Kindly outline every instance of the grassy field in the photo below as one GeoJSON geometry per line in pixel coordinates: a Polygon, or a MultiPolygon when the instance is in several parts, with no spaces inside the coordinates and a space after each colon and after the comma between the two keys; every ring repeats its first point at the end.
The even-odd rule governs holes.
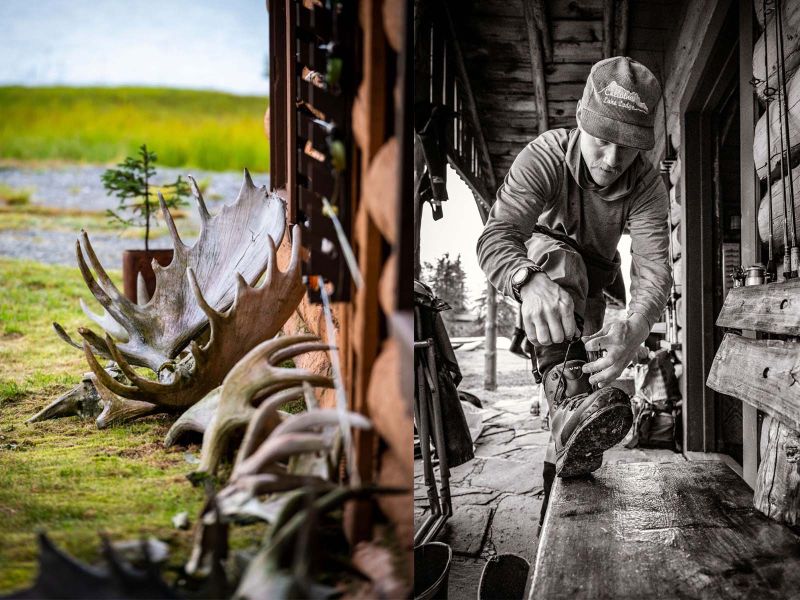
{"type": "Polygon", "coordinates": [[[263,132],[263,119],[267,98],[236,96],[224,93],[155,88],[77,88],[63,87],[33,88],[0,86],[0,160],[45,161],[50,160],[93,163],[113,163],[135,153],[142,142],[158,154],[158,165],[197,168],[215,171],[236,170],[246,167],[259,172],[267,172],[269,163],[269,146],[263,132]]]}
{"type": "MultiPolygon", "coordinates": [[[[69,418],[26,426],[25,420],[78,381],[87,367],[81,353],[57,339],[50,322],[57,321],[72,333],[87,321],[78,307],[78,298],[92,299],[76,268],[44,265],[33,262],[0,258],[0,276],[3,292],[0,298],[0,540],[0,594],[27,585],[36,573],[36,552],[35,531],[44,530],[61,546],[80,559],[90,561],[97,559],[99,544],[98,532],[106,532],[112,540],[137,539],[143,535],[153,535],[169,543],[172,551],[171,565],[176,567],[187,560],[192,534],[172,528],[171,517],[187,510],[193,523],[204,499],[202,490],[192,487],[184,476],[193,469],[185,454],[199,455],[199,447],[164,449],[161,443],[172,419],[161,416],[106,430],[98,430],[93,422],[69,418]]],[[[241,547],[262,536],[262,527],[233,528],[232,547],[241,547]]],[[[111,272],[112,278],[119,282],[119,273],[111,272]]]]}

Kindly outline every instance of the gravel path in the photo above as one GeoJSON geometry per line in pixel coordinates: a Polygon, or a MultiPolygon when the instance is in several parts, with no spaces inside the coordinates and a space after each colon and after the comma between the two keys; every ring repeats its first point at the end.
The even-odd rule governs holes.
{"type": "MultiPolygon", "coordinates": [[[[53,231],[41,232],[0,229],[0,256],[34,260],[42,263],[68,265],[77,267],[75,248],[76,235],[72,233],[53,231]]],[[[103,266],[108,269],[121,269],[121,260],[122,250],[133,245],[132,240],[122,240],[114,235],[98,235],[91,235],[92,246],[103,266]]]]}
{"type": "MultiPolygon", "coordinates": [[[[15,189],[32,189],[31,203],[37,205],[86,210],[104,213],[107,208],[114,208],[117,203],[115,198],[107,196],[101,181],[101,175],[107,167],[92,165],[71,165],[65,166],[35,168],[19,167],[0,167],[0,183],[15,189]]],[[[46,231],[4,230],[0,215],[0,256],[35,260],[40,262],[76,266],[74,243],[78,232],[46,231]]],[[[231,203],[237,196],[242,183],[242,172],[214,172],[169,168],[159,168],[154,183],[158,185],[175,179],[179,175],[192,174],[199,183],[208,178],[209,183],[204,196],[209,209],[213,214],[223,203],[231,203]]],[[[92,244],[104,266],[114,269],[121,268],[121,251],[140,245],[135,240],[125,239],[113,234],[103,233],[90,233],[92,244]]],[[[153,248],[170,248],[169,237],[162,237],[151,242],[153,248]]],[[[190,205],[186,210],[193,225],[198,227],[199,221],[190,199],[190,205]]],[[[268,177],[262,175],[254,177],[256,185],[269,184],[268,177]]],[[[192,238],[183,238],[186,243],[192,243],[192,238]]]]}

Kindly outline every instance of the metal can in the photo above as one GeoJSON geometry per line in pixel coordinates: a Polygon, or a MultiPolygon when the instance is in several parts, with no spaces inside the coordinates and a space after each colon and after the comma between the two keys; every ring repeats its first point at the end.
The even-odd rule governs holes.
{"type": "Polygon", "coordinates": [[[764,283],[766,271],[764,265],[760,263],[758,263],[745,268],[745,286],[760,285],[764,283]]]}

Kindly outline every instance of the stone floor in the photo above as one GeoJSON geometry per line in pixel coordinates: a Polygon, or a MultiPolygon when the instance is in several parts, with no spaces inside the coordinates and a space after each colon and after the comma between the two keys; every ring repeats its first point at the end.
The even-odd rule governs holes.
{"type": "MultiPolygon", "coordinates": [[[[513,553],[524,557],[533,567],[538,543],[537,530],[543,495],[542,465],[550,433],[541,429],[541,418],[530,415],[531,403],[539,397],[538,386],[534,384],[527,362],[503,350],[498,350],[498,389],[492,393],[482,389],[483,365],[483,350],[479,348],[472,351],[455,351],[464,377],[459,389],[471,392],[481,399],[483,428],[475,447],[475,459],[451,470],[451,486],[454,514],[435,539],[452,546],[454,555],[449,580],[449,598],[462,600],[476,597],[480,575],[486,560],[498,554],[513,553]]],[[[683,461],[682,455],[666,450],[630,450],[619,447],[606,452],[605,462],[648,462],[683,461]]],[[[415,518],[419,524],[426,515],[427,501],[420,460],[415,462],[415,518]]]]}

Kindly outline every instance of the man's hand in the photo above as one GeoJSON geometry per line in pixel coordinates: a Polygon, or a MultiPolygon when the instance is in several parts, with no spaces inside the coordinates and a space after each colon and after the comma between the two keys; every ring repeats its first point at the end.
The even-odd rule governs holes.
{"type": "Polygon", "coordinates": [[[583,366],[583,372],[595,374],[590,378],[590,383],[596,384],[600,387],[615,381],[624,369],[636,355],[638,347],[642,344],[649,334],[649,327],[644,317],[634,312],[627,320],[606,325],[599,331],[593,335],[584,337],[586,351],[606,351],[605,355],[598,359],[583,366]]]}
{"type": "Polygon", "coordinates": [[[528,283],[520,291],[520,296],[522,300],[522,312],[524,325],[527,336],[532,342],[542,345],[549,345],[572,339],[576,331],[573,301],[567,292],[560,286],[554,282],[544,273],[535,273],[528,283]]]}

